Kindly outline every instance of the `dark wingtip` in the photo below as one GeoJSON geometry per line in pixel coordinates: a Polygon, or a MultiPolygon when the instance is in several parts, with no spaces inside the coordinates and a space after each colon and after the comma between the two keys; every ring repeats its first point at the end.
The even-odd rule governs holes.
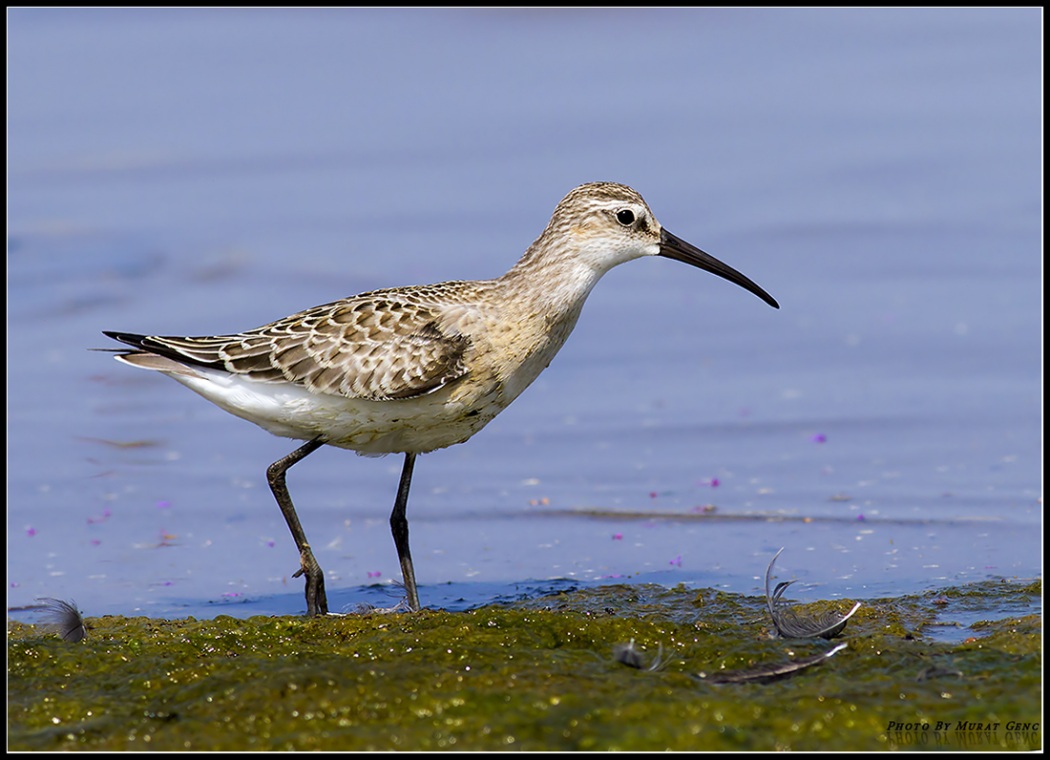
{"type": "Polygon", "coordinates": [[[103,334],[118,341],[140,349],[147,350],[144,345],[147,336],[138,334],[128,333],[114,331],[102,330],[103,334]]]}
{"type": "Polygon", "coordinates": [[[154,336],[103,330],[103,334],[113,339],[133,347],[134,350],[128,349],[108,349],[123,355],[129,355],[141,353],[150,354],[168,358],[185,365],[191,365],[212,368],[224,369],[225,365],[220,359],[213,362],[202,360],[190,354],[181,352],[176,348],[162,342],[163,338],[159,340],[154,336]]]}

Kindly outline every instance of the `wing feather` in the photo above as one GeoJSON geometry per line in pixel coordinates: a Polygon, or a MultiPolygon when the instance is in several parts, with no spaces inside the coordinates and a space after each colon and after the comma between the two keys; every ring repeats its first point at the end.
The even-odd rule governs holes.
{"type": "Polygon", "coordinates": [[[241,334],[203,337],[146,336],[106,332],[112,337],[135,347],[138,352],[155,354],[183,363],[220,369],[264,382],[290,382],[320,393],[375,400],[403,399],[426,394],[466,376],[471,340],[448,324],[441,302],[394,290],[376,292],[313,308],[241,334]]]}

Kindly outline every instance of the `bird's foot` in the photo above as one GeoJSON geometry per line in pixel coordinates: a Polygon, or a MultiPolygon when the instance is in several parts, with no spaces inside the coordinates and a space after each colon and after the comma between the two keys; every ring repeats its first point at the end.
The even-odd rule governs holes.
{"type": "Polygon", "coordinates": [[[324,575],[309,546],[305,544],[301,550],[300,561],[300,569],[291,576],[295,578],[305,575],[306,579],[305,586],[305,593],[307,605],[307,615],[311,617],[328,614],[328,607],[324,584],[324,575]]]}

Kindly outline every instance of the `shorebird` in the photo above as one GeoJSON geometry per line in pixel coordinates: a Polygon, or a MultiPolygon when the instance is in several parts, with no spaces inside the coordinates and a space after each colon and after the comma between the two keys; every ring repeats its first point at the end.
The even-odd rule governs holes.
{"type": "Polygon", "coordinates": [[[571,333],[588,294],[603,274],[618,264],[643,257],[663,256],[703,269],[745,288],[776,309],[779,304],[748,277],[662,228],[639,193],[623,184],[596,182],[574,188],[558,203],[546,228],[510,270],[496,279],[381,289],[317,306],[248,331],[204,337],[168,337],[104,331],[106,335],[134,348],[116,349],[119,362],[168,375],[226,411],[257,424],[273,434],[307,442],[267,468],[268,483],[299,549],[300,565],[293,577],[305,576],[307,615],[328,614],[323,573],[307,540],[284,481],[289,468],[325,444],[367,455],[404,454],[404,462],[390,523],[410,610],[420,610],[409,540],[406,507],[416,456],[468,440],[505,408],[546,368],[571,333]]]}

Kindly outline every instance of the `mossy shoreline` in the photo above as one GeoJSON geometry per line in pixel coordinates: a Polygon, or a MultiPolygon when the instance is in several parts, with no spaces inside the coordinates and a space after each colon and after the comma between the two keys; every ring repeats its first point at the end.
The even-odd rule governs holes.
{"type": "MultiPolygon", "coordinates": [[[[990,581],[893,599],[867,600],[835,641],[774,639],[764,599],[696,589],[611,585],[466,612],[380,613],[321,619],[270,617],[164,620],[116,617],[88,618],[89,636],[79,644],[66,643],[40,626],[8,623],[8,746],[10,750],[832,750],[1033,750],[1042,748],[1041,582],[990,581]],[[811,656],[843,641],[849,646],[827,661],[788,678],[766,683],[715,684],[696,676],[811,656]],[[613,647],[633,640],[647,664],[662,651],[662,666],[654,670],[629,668],[613,659],[613,647]],[[951,642],[938,633],[958,613],[972,615],[989,614],[951,642]]],[[[803,605],[805,612],[850,608],[844,600],[803,605]]]]}

